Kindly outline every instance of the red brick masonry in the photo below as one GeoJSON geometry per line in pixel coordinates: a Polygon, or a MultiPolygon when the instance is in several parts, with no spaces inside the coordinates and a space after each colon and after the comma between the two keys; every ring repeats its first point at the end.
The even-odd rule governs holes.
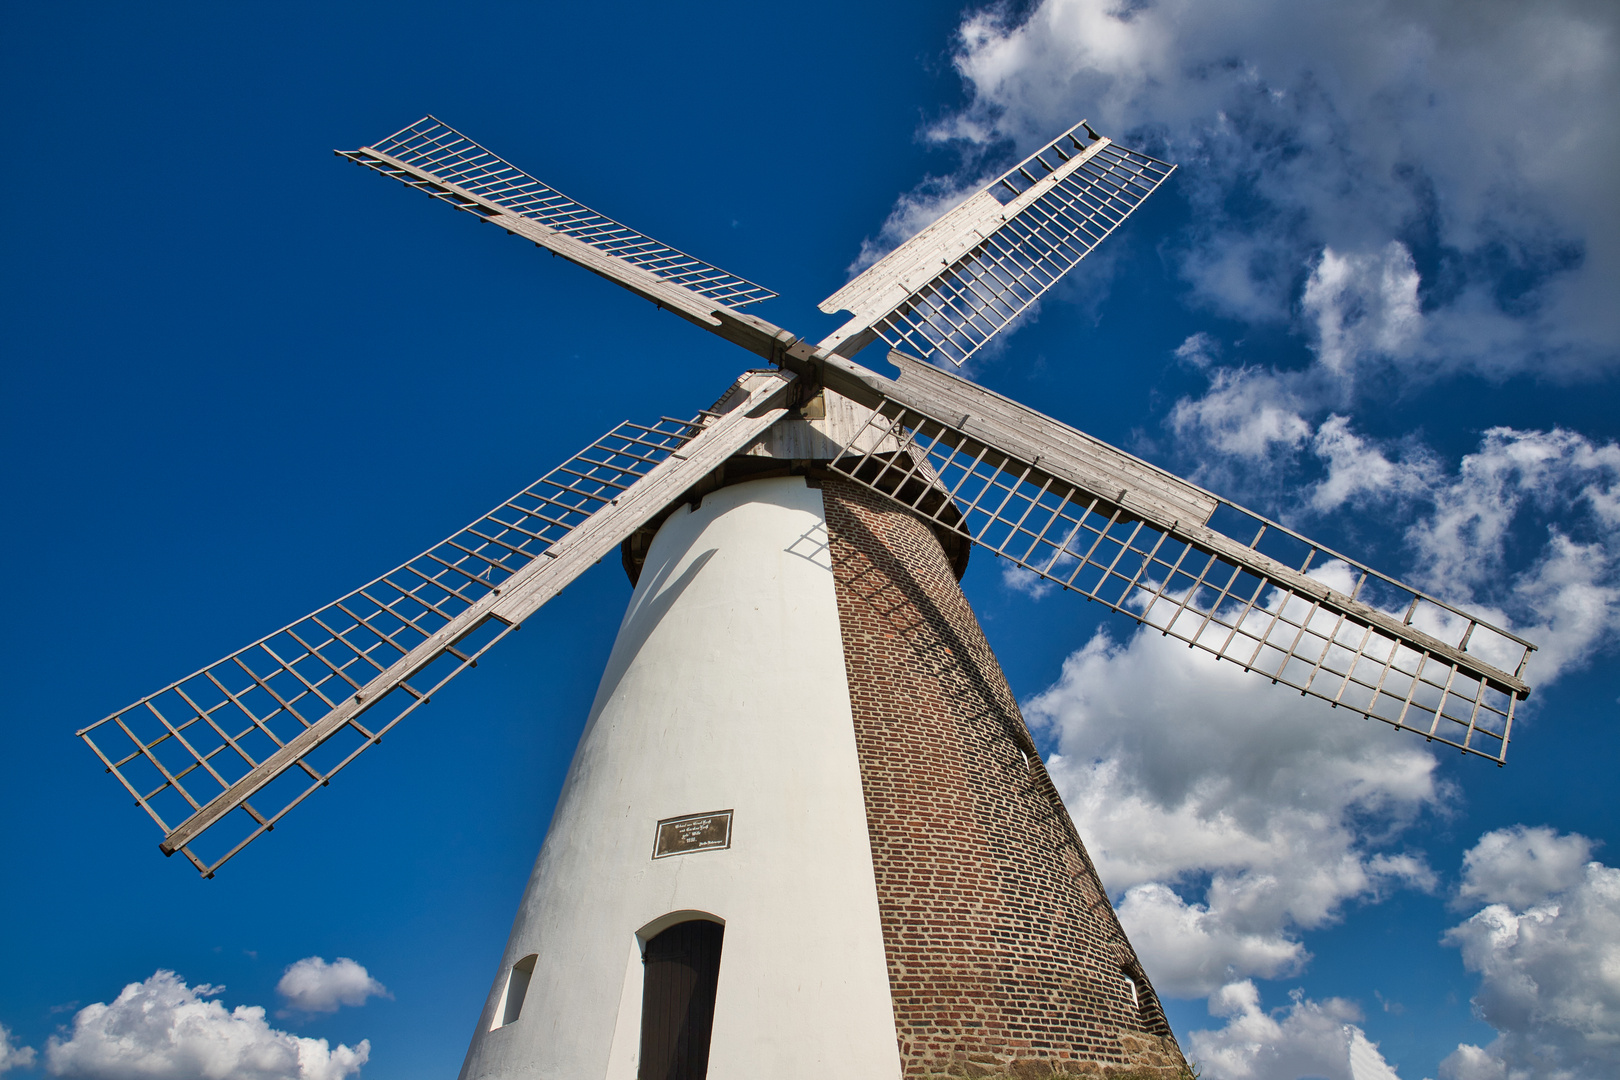
{"type": "Polygon", "coordinates": [[[1185,1062],[1038,753],[1003,675],[933,533],[918,517],[853,483],[829,478],[822,484],[901,1056],[906,1076],[1137,1076],[1169,1079],[1184,1076],[1185,1062]]]}

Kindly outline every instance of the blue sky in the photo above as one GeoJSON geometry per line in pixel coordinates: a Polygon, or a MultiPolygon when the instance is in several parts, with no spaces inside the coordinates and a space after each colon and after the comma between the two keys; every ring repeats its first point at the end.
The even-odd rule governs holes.
{"type": "MultiPolygon", "coordinates": [[[[1620,1020],[1615,628],[1620,624],[1620,338],[1616,16],[1602,5],[1190,3],[1049,2],[995,11],[938,4],[662,5],[11,5],[0,16],[9,129],[0,306],[7,604],[0,816],[13,855],[0,900],[0,1073],[126,1076],[131,1066],[96,1040],[120,991],[211,1025],[243,1024],[278,1052],[321,1038],[331,1050],[306,1075],[362,1077],[440,1077],[457,1070],[630,588],[616,565],[594,569],[383,745],[208,883],[157,852],[157,835],[71,732],[330,600],[452,532],[620,420],[686,413],[712,402],[750,358],[592,277],[333,157],[432,112],[581,201],[782,293],[758,313],[808,337],[838,324],[814,308],[853,268],[1076,118],[1182,166],[1170,183],[970,375],[1454,600],[1493,610],[1544,645],[1506,769],[1436,753],[1419,740],[1315,707],[975,558],[965,585],[1184,1043],[1212,1078],[1343,1077],[1352,1023],[1404,1080],[1613,1075],[1620,1020]]],[[[177,1058],[148,1075],[195,1075],[177,1058]]]]}

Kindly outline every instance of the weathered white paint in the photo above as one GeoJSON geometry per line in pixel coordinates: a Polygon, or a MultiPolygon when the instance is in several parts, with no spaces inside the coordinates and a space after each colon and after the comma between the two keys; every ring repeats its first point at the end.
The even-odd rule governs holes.
{"type": "Polygon", "coordinates": [[[649,551],[462,1073],[464,1080],[489,1077],[632,1080],[639,1039],[641,979],[637,933],[657,932],[671,911],[705,912],[725,922],[709,1078],[897,1078],[899,1062],[821,495],[794,477],[752,481],[710,493],[695,513],[682,506],[662,526],[649,551]],[[651,860],[658,819],[721,809],[735,810],[731,848],[651,860]],[[490,1031],[511,963],[538,953],[521,1016],[490,1031]]]}

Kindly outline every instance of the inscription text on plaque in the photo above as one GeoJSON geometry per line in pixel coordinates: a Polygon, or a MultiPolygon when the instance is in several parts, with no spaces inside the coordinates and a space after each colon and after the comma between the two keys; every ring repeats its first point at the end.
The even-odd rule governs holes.
{"type": "Polygon", "coordinates": [[[658,822],[653,855],[654,859],[691,852],[729,848],[733,811],[729,809],[662,820],[658,822]]]}

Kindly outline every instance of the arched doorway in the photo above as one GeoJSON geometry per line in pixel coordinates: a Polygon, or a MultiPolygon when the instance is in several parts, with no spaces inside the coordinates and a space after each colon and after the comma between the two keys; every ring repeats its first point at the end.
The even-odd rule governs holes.
{"type": "Polygon", "coordinates": [[[706,1076],[724,928],[718,923],[700,918],[674,924],[646,942],[643,954],[644,982],[638,1080],[703,1080],[706,1076]]]}

